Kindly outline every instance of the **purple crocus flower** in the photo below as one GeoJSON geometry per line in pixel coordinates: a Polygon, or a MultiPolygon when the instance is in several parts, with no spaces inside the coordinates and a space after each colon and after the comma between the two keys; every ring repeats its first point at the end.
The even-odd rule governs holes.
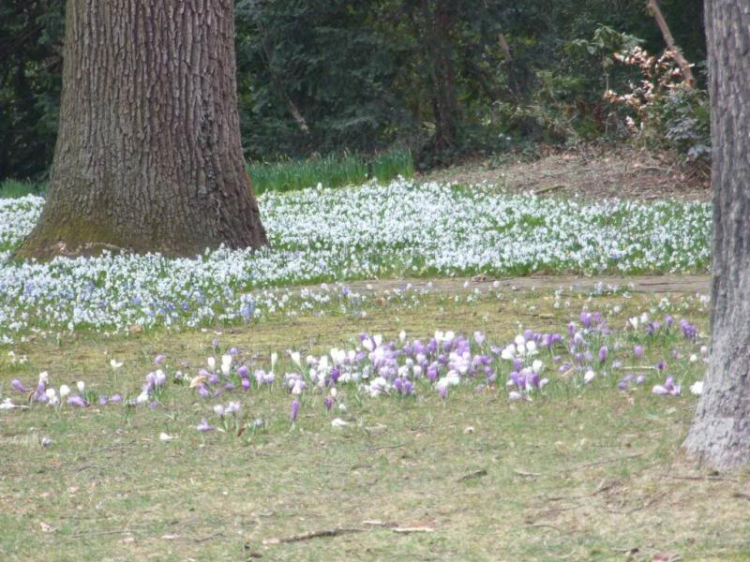
{"type": "Polygon", "coordinates": [[[640,345],[635,345],[634,348],[634,353],[635,357],[639,359],[643,357],[644,353],[644,348],[640,345]]]}
{"type": "Polygon", "coordinates": [[[586,312],[582,312],[580,316],[580,320],[582,324],[585,328],[591,328],[592,316],[590,313],[586,312]]]}
{"type": "Polygon", "coordinates": [[[86,401],[79,395],[74,395],[69,397],[67,401],[68,405],[76,407],[87,407],[88,405],[86,401]]]}
{"type": "Polygon", "coordinates": [[[324,399],[324,404],[327,410],[330,411],[333,405],[333,399],[330,397],[326,397],[325,401],[324,399]]]}
{"type": "Polygon", "coordinates": [[[665,362],[662,360],[658,362],[656,366],[659,371],[661,371],[665,370],[667,366],[665,362]]]}
{"type": "Polygon", "coordinates": [[[393,385],[396,391],[400,393],[402,392],[403,388],[403,383],[402,379],[398,378],[393,381],[393,385]]]}
{"type": "Polygon", "coordinates": [[[437,390],[439,395],[442,400],[446,400],[447,396],[447,385],[441,385],[443,384],[439,385],[437,390]]]}
{"type": "Polygon", "coordinates": [[[639,375],[636,379],[636,383],[637,385],[641,385],[645,383],[646,379],[645,375],[639,375]]]}
{"type": "Polygon", "coordinates": [[[103,406],[107,404],[108,400],[107,396],[105,395],[100,395],[98,401],[99,405],[103,406]]]}
{"type": "Polygon", "coordinates": [[[44,447],[48,447],[52,444],[52,440],[51,439],[47,437],[43,437],[41,441],[41,446],[44,447]]]}
{"type": "Polygon", "coordinates": [[[19,379],[13,379],[11,382],[11,386],[17,391],[23,393],[27,392],[26,388],[19,379]]]}
{"type": "Polygon", "coordinates": [[[666,314],[664,320],[667,327],[667,328],[671,328],[673,326],[674,322],[674,320],[672,316],[668,314],[666,314]]]}
{"type": "Polygon", "coordinates": [[[241,384],[243,391],[248,391],[250,388],[250,383],[251,385],[249,378],[242,377],[241,384]]]}
{"type": "Polygon", "coordinates": [[[685,319],[681,319],[679,323],[682,331],[685,338],[693,340],[697,337],[697,329],[685,319]]]}
{"type": "Polygon", "coordinates": [[[155,365],[161,365],[166,359],[165,355],[161,354],[160,354],[155,357],[154,362],[155,365]]]}
{"type": "Polygon", "coordinates": [[[109,403],[118,403],[122,402],[123,397],[119,394],[113,394],[109,399],[109,403]]]}
{"type": "Polygon", "coordinates": [[[204,418],[198,426],[196,426],[196,430],[202,432],[207,432],[213,430],[213,427],[209,424],[205,418],[204,418]]]}
{"type": "Polygon", "coordinates": [[[404,383],[403,389],[403,393],[406,395],[411,395],[413,392],[413,384],[411,381],[407,380],[404,383]]]}
{"type": "Polygon", "coordinates": [[[617,386],[619,390],[627,390],[629,386],[629,382],[626,380],[620,380],[617,386]]]}
{"type": "Polygon", "coordinates": [[[599,353],[599,360],[601,364],[605,363],[608,357],[609,353],[608,347],[605,345],[600,348],[599,353]]]}
{"type": "Polygon", "coordinates": [[[300,403],[300,402],[296,399],[292,401],[290,409],[290,419],[292,423],[295,423],[299,415],[300,403]]]}
{"type": "Polygon", "coordinates": [[[244,379],[249,377],[249,369],[244,364],[237,369],[237,372],[240,377],[244,379]]]}
{"type": "Polygon", "coordinates": [[[198,386],[198,393],[202,398],[206,398],[210,397],[211,394],[206,386],[202,384],[198,386]]]}
{"type": "Polygon", "coordinates": [[[227,382],[224,387],[225,390],[227,391],[231,391],[235,390],[236,386],[232,383],[231,382],[227,382]]]}

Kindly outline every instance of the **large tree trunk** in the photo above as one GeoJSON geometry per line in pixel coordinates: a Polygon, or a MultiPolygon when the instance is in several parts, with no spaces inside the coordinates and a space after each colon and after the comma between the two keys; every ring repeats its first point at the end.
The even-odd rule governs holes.
{"type": "Polygon", "coordinates": [[[702,395],[685,444],[686,448],[713,466],[724,468],[750,463],[750,8],[747,3],[734,0],[707,0],[705,13],[709,62],[709,79],[712,114],[713,165],[712,174],[714,214],[713,269],[710,361],[702,395]]]}
{"type": "Polygon", "coordinates": [[[267,242],[242,155],[236,91],[233,6],[232,0],[67,0],[66,9],[66,33],[60,125],[47,202],[40,221],[19,251],[20,256],[45,258],[59,254],[93,254],[107,248],[138,252],[159,251],[168,255],[192,255],[223,243],[233,248],[258,247],[267,242]]]}

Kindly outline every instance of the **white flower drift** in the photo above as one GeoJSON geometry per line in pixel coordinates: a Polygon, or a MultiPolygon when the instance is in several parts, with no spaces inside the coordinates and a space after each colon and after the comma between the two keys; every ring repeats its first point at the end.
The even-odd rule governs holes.
{"type": "Polygon", "coordinates": [[[320,280],[340,281],[369,277],[430,275],[523,274],[541,270],[560,270],[593,273],[615,273],[707,271],[710,260],[711,213],[709,204],[670,201],[642,203],[614,200],[587,203],[575,200],[541,199],[534,196],[509,196],[487,188],[461,189],[448,185],[397,180],[388,185],[371,184],[351,188],[306,190],[285,194],[265,194],[258,199],[272,248],[259,251],[221,249],[188,259],[168,259],[157,254],[106,256],[95,258],[57,258],[47,264],[11,262],[10,253],[31,230],[41,213],[44,199],[34,196],[0,201],[0,341],[31,329],[74,330],[84,327],[117,332],[133,327],[174,326],[190,328],[216,321],[249,321],[264,312],[289,308],[289,296],[274,296],[264,290],[277,285],[302,284],[320,280]]]}

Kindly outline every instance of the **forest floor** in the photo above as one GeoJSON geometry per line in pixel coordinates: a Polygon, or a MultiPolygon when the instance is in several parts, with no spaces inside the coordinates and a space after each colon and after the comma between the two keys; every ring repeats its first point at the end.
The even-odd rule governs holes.
{"type": "Polygon", "coordinates": [[[705,201],[710,200],[709,174],[706,168],[680,165],[669,153],[621,146],[614,148],[587,147],[573,150],[551,149],[542,150],[540,156],[530,161],[512,153],[506,156],[472,161],[448,168],[437,170],[421,176],[423,180],[443,182],[455,182],[466,185],[486,183],[495,185],[511,193],[536,193],[547,196],[577,196],[587,198],[626,198],[640,200],[675,198],[688,200],[705,201]]]}

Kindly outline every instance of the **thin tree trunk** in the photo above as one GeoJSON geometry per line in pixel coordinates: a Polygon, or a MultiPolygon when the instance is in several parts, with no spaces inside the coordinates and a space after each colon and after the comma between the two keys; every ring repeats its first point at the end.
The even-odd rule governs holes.
{"type": "Polygon", "coordinates": [[[669,27],[661,11],[657,0],[647,0],[647,9],[655,19],[658,25],[669,50],[674,54],[674,57],[683,75],[685,82],[688,87],[693,87],[695,82],[690,66],[681,49],[675,42],[669,27]]]}
{"type": "Polygon", "coordinates": [[[745,3],[732,0],[707,0],[705,14],[707,36],[712,123],[713,166],[712,173],[714,217],[712,305],[711,326],[711,352],[702,395],[685,444],[686,449],[715,467],[726,468],[750,463],[750,7],[745,3]]]}
{"type": "Polygon", "coordinates": [[[223,243],[231,247],[259,247],[267,242],[242,155],[236,91],[233,4],[231,0],[68,0],[66,7],[66,32],[60,124],[47,202],[40,221],[19,251],[20,256],[45,258],[58,254],[94,254],[108,248],[139,252],[156,251],[171,255],[192,255],[223,243]]]}

